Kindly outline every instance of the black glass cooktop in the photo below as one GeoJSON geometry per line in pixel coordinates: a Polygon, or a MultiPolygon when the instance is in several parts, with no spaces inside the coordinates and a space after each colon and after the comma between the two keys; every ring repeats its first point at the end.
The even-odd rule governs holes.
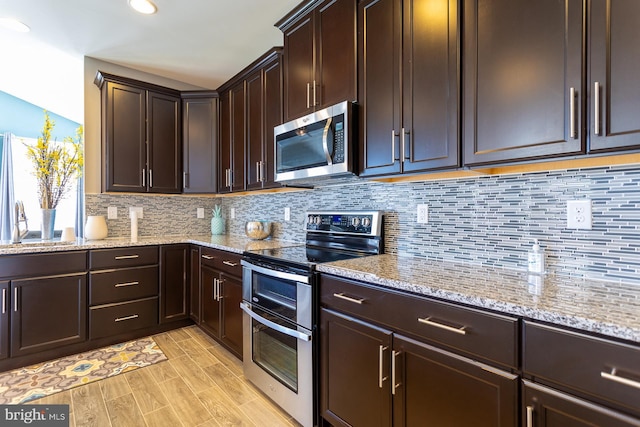
{"type": "Polygon", "coordinates": [[[331,262],[340,260],[356,258],[363,255],[349,252],[329,250],[322,248],[316,248],[304,245],[271,249],[266,249],[245,251],[244,255],[249,258],[256,257],[260,257],[263,262],[277,262],[282,263],[295,264],[309,268],[318,263],[331,262]]]}

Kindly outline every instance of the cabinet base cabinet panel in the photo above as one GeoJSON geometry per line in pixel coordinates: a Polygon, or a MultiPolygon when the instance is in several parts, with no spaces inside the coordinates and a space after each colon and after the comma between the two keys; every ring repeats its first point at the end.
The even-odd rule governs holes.
{"type": "Polygon", "coordinates": [[[90,338],[93,339],[124,333],[128,331],[150,327],[158,325],[158,297],[150,298],[123,303],[94,307],[90,308],[90,327],[91,333],[90,338]]]}
{"type": "Polygon", "coordinates": [[[607,427],[640,427],[640,419],[630,417],[609,409],[528,381],[523,381],[524,404],[522,425],[528,427],[592,427],[596,426],[607,427]]]}
{"type": "Polygon", "coordinates": [[[509,427],[517,425],[518,411],[518,376],[492,368],[489,370],[475,362],[422,343],[394,335],[393,353],[395,370],[394,426],[417,426],[450,427],[463,426],[486,427],[509,427]]]}
{"type": "Polygon", "coordinates": [[[388,367],[391,342],[391,334],[387,331],[325,309],[321,309],[322,364],[321,373],[321,415],[334,426],[389,426],[391,422],[391,410],[390,375],[388,367]]]}

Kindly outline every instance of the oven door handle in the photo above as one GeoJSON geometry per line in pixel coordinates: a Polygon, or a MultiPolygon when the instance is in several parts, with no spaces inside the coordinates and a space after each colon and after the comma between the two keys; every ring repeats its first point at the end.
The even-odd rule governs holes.
{"type": "Polygon", "coordinates": [[[280,278],[284,280],[290,280],[296,282],[307,284],[309,283],[309,277],[301,275],[284,272],[267,268],[261,267],[244,260],[241,261],[243,266],[255,272],[263,274],[268,276],[280,278]]]}
{"type": "Polygon", "coordinates": [[[288,328],[284,327],[261,316],[257,314],[252,310],[250,305],[245,302],[241,302],[240,307],[245,313],[258,322],[270,328],[287,335],[298,339],[304,341],[311,341],[312,336],[309,334],[288,328]]]}

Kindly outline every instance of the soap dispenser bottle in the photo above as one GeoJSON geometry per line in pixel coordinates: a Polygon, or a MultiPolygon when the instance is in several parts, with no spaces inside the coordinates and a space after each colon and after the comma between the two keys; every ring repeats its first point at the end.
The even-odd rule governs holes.
{"type": "Polygon", "coordinates": [[[545,265],[545,255],[543,250],[539,244],[538,239],[534,239],[534,244],[531,250],[528,254],[528,271],[531,273],[536,273],[541,274],[545,273],[546,268],[545,265]]]}

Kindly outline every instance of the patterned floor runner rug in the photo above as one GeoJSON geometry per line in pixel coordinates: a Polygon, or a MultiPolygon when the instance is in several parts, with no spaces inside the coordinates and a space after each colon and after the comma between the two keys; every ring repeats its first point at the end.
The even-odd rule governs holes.
{"type": "Polygon", "coordinates": [[[150,365],[168,359],[151,337],[142,339],[119,344],[74,355],[43,363],[0,373],[0,404],[16,404],[23,403],[75,387],[150,365]]]}

